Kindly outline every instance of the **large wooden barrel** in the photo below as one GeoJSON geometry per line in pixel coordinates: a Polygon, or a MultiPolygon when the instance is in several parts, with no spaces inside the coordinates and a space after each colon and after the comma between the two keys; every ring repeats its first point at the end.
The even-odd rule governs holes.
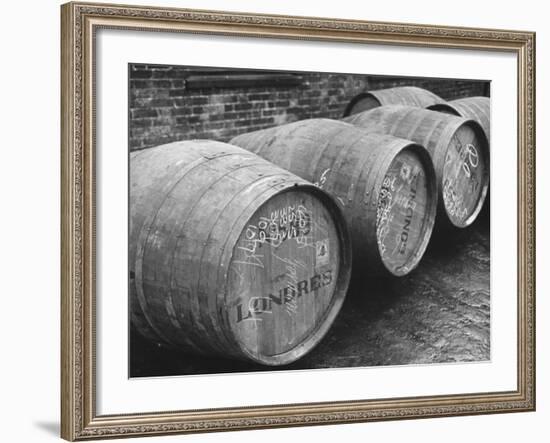
{"type": "Polygon", "coordinates": [[[436,104],[426,107],[428,109],[451,114],[474,120],[481,125],[489,141],[490,141],[490,98],[481,96],[476,96],[474,97],[463,98],[443,103],[436,104]]]}
{"type": "Polygon", "coordinates": [[[431,154],[436,171],[439,197],[439,212],[453,225],[460,228],[468,226],[476,219],[486,197],[489,180],[489,151],[487,139],[480,125],[472,120],[434,111],[405,106],[385,106],[348,117],[345,120],[370,132],[388,134],[412,140],[426,147],[431,154]]]}
{"type": "Polygon", "coordinates": [[[359,94],[352,98],[345,110],[343,116],[345,117],[381,106],[392,105],[404,105],[423,108],[439,103],[446,103],[443,99],[435,94],[423,88],[410,86],[404,86],[377,90],[370,90],[359,94]]]}
{"type": "Polygon", "coordinates": [[[137,330],[150,339],[189,351],[248,360],[267,365],[287,364],[303,356],[317,344],[333,322],[343,302],[350,277],[351,249],[349,236],[341,210],[331,197],[319,188],[247,151],[224,143],[199,140],[173,143],[130,154],[130,235],[129,261],[132,324],[137,330]]]}
{"type": "Polygon", "coordinates": [[[352,237],[354,261],[364,275],[385,269],[395,275],[402,276],[414,269],[424,253],[432,231],[437,204],[437,192],[434,169],[428,152],[421,146],[413,142],[386,135],[370,134],[344,122],[326,119],[311,119],[245,134],[236,137],[230,142],[253,152],[317,185],[332,195],[342,205],[352,237]]]}

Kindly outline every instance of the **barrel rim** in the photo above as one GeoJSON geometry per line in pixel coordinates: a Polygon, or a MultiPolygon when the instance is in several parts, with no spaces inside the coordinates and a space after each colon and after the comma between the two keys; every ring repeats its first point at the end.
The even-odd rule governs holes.
{"type": "Polygon", "coordinates": [[[459,111],[455,108],[451,102],[447,102],[443,103],[439,103],[431,105],[425,108],[426,109],[432,111],[441,112],[445,113],[446,110],[450,115],[461,117],[463,117],[462,116],[459,111]]]}
{"type": "MultiPolygon", "coordinates": [[[[379,96],[380,91],[384,91],[383,92],[397,89],[406,90],[413,90],[416,92],[425,93],[430,96],[438,100],[438,103],[446,103],[440,96],[429,90],[425,88],[419,86],[409,85],[405,85],[401,86],[397,86],[388,88],[384,88],[364,91],[360,93],[353,97],[347,105],[341,118],[349,117],[355,105],[361,100],[365,98],[370,97],[377,101],[380,106],[386,106],[390,104],[384,104],[379,96]]],[[[429,109],[429,107],[425,107],[425,109],[429,109]]],[[[368,109],[364,111],[368,111],[368,109]]]]}
{"type": "MultiPolygon", "coordinates": [[[[394,269],[390,269],[380,253],[380,260],[385,268],[393,275],[400,277],[407,275],[418,266],[426,250],[431,238],[435,224],[438,204],[438,187],[435,169],[431,156],[425,147],[421,144],[404,139],[401,139],[407,143],[397,147],[390,157],[387,165],[384,165],[384,170],[388,169],[391,164],[399,154],[407,150],[411,150],[418,155],[426,174],[427,192],[429,203],[429,208],[426,212],[422,226],[420,243],[414,255],[407,265],[402,265],[403,273],[396,273],[394,269]]],[[[380,248],[378,241],[377,242],[377,248],[380,248]]],[[[399,137],[392,137],[399,139],[399,137]]]]}
{"type": "Polygon", "coordinates": [[[382,104],[378,98],[373,94],[372,95],[372,91],[364,91],[354,96],[349,102],[346,106],[346,107],[342,116],[343,118],[352,115],[351,112],[356,104],[361,100],[365,98],[370,97],[374,98],[378,103],[382,104]]]}
{"type": "Polygon", "coordinates": [[[370,93],[380,101],[380,97],[378,96],[381,92],[382,95],[388,91],[393,90],[400,90],[413,91],[416,93],[425,93],[428,95],[443,101],[441,97],[429,90],[425,88],[417,86],[411,85],[405,85],[399,86],[366,91],[370,93]]]}
{"type": "MultiPolygon", "coordinates": [[[[402,111],[419,112],[437,114],[438,118],[447,120],[445,128],[445,135],[441,135],[438,141],[438,146],[442,146],[441,150],[443,154],[446,154],[453,135],[463,126],[467,126],[471,127],[478,137],[482,140],[481,149],[489,171],[490,160],[489,141],[481,125],[474,120],[470,118],[439,112],[435,110],[426,108],[419,108],[408,105],[385,105],[348,116],[345,121],[361,128],[361,122],[369,118],[369,113],[384,113],[393,110],[398,109],[402,111]]],[[[487,194],[489,184],[490,172],[486,173],[484,184],[482,191],[478,197],[475,208],[463,223],[456,223],[450,217],[445,206],[441,190],[442,184],[442,176],[440,176],[438,171],[442,170],[439,163],[445,158],[445,155],[436,156],[431,154],[436,171],[437,184],[438,188],[438,198],[440,209],[445,215],[446,224],[459,228],[464,228],[469,226],[474,222],[482,208],[487,194]]],[[[367,128],[363,128],[368,132],[384,134],[388,134],[397,137],[386,131],[371,131],[367,128]]]]}
{"type": "MultiPolygon", "coordinates": [[[[342,210],[334,198],[318,187],[312,184],[302,182],[290,184],[286,187],[278,190],[270,196],[270,199],[285,193],[298,190],[310,192],[323,203],[334,218],[338,236],[341,241],[340,248],[340,267],[333,294],[329,305],[318,322],[307,338],[288,350],[275,355],[265,356],[259,356],[254,354],[236,339],[236,334],[233,323],[229,322],[229,330],[239,345],[239,349],[243,354],[244,358],[260,364],[271,366],[277,366],[289,364],[301,358],[314,349],[330,329],[340,311],[346,296],[351,278],[352,258],[351,237],[342,210]]],[[[228,263],[232,263],[234,252],[233,247],[228,263]]],[[[227,300],[227,292],[224,292],[224,299],[227,300]]]]}
{"type": "Polygon", "coordinates": [[[452,114],[448,114],[425,108],[417,108],[425,111],[438,113],[440,116],[448,119],[447,125],[445,129],[447,136],[441,136],[439,143],[445,145],[445,149],[441,151],[443,155],[440,156],[439,160],[434,157],[433,160],[436,167],[436,175],[438,170],[438,161],[442,161],[445,157],[454,134],[461,128],[465,126],[470,127],[481,141],[481,150],[487,165],[487,171],[484,175],[485,178],[483,188],[478,197],[475,208],[467,218],[461,223],[457,223],[451,219],[446,207],[442,192],[443,186],[443,176],[438,177],[438,199],[441,210],[445,215],[446,224],[458,228],[465,228],[471,225],[475,221],[481,210],[487,194],[490,174],[489,169],[490,160],[489,141],[481,125],[472,119],[452,114]]]}
{"type": "Polygon", "coordinates": [[[462,103],[466,101],[472,100],[481,101],[479,100],[485,101],[489,101],[490,104],[490,97],[478,95],[479,96],[474,96],[464,97],[458,98],[450,101],[450,103],[462,103]]]}
{"type": "MultiPolygon", "coordinates": [[[[159,150],[175,148],[186,148],[185,144],[191,146],[196,145],[213,145],[221,151],[225,151],[229,154],[238,154],[240,153],[245,154],[250,152],[236,145],[226,142],[204,138],[195,138],[191,139],[177,140],[154,146],[135,149],[128,151],[129,162],[145,153],[150,153],[159,150]]],[[[197,154],[204,157],[202,153],[197,154]]]]}
{"type": "Polygon", "coordinates": [[[490,155],[489,142],[485,133],[481,125],[473,119],[463,119],[465,120],[461,126],[466,125],[471,127],[474,131],[477,137],[479,137],[482,141],[482,146],[481,148],[486,165],[486,171],[484,175],[484,181],[482,190],[477,199],[475,208],[467,218],[460,224],[455,223],[448,215],[446,211],[445,212],[449,221],[455,226],[459,228],[465,228],[471,225],[476,220],[484,205],[487,196],[490,180],[490,155]]]}

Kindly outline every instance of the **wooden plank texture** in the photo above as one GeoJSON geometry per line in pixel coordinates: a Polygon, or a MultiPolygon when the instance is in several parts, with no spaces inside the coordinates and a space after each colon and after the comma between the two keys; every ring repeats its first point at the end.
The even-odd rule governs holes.
{"type": "Polygon", "coordinates": [[[347,117],[346,121],[373,133],[389,134],[411,140],[426,147],[432,157],[437,177],[440,220],[446,220],[451,225],[462,228],[471,225],[481,210],[486,197],[489,180],[489,152],[488,141],[480,125],[475,121],[439,112],[406,106],[384,106],[347,117]]]}
{"type": "Polygon", "coordinates": [[[436,104],[426,107],[428,109],[460,116],[469,119],[473,120],[480,124],[483,129],[488,140],[490,141],[490,97],[475,96],[477,97],[470,97],[454,100],[448,102],[436,104]]]}
{"type": "Polygon", "coordinates": [[[376,273],[382,270],[398,276],[405,275],[415,268],[422,256],[429,240],[434,222],[437,200],[437,190],[435,182],[435,172],[429,155],[424,148],[410,141],[386,135],[370,134],[344,122],[326,119],[311,119],[245,134],[236,137],[230,142],[253,152],[315,184],[332,195],[342,207],[352,234],[354,261],[363,272],[376,273]]]}
{"type": "Polygon", "coordinates": [[[349,240],[343,216],[337,206],[327,194],[298,177],[245,150],[223,143],[204,140],[174,143],[130,154],[130,244],[129,251],[131,314],[133,326],[148,339],[197,353],[245,359],[269,365],[286,364],[299,358],[313,348],[325,333],[337,314],[344,298],[349,279],[351,254],[349,240]]]}
{"type": "Polygon", "coordinates": [[[344,112],[344,117],[372,109],[376,107],[390,105],[403,105],[423,108],[440,103],[444,103],[443,99],[430,91],[419,87],[411,86],[403,86],[376,90],[370,90],[359,94],[350,101],[344,112]]]}

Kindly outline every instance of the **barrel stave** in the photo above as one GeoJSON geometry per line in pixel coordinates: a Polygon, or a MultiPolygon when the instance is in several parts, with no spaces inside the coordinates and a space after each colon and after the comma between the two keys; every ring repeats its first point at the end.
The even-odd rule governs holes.
{"type": "Polygon", "coordinates": [[[475,121],[433,111],[405,106],[383,106],[363,113],[350,116],[344,120],[370,132],[388,134],[409,139],[425,146],[432,157],[437,176],[439,200],[439,212],[444,214],[448,222],[457,227],[466,227],[474,221],[482,206],[487,192],[489,164],[488,142],[481,128],[475,121]],[[453,193],[443,192],[449,181],[446,167],[450,155],[456,165],[450,169],[458,175],[463,169],[465,177],[458,177],[455,182],[463,189],[456,189],[453,185],[453,193]],[[473,158],[469,151],[465,152],[464,147],[475,146],[476,156],[481,160],[466,165],[469,158],[473,158]],[[475,181],[477,192],[472,194],[467,190],[471,188],[471,181],[475,181]],[[448,209],[466,201],[466,208],[462,205],[460,211],[448,209]],[[468,173],[475,168],[475,174],[468,173]],[[455,150],[458,154],[454,155],[455,150]]]}
{"type": "Polygon", "coordinates": [[[477,96],[458,99],[444,103],[431,106],[427,108],[436,111],[449,113],[473,120],[479,123],[483,129],[488,140],[490,140],[490,98],[488,97],[477,96]]]}
{"type": "MultiPolygon", "coordinates": [[[[227,241],[231,232],[235,230],[240,233],[246,228],[245,220],[235,221],[238,215],[243,211],[243,207],[256,206],[262,200],[271,198],[278,192],[277,187],[284,178],[286,186],[288,177],[283,177],[279,174],[272,175],[273,167],[265,163],[252,168],[250,182],[240,190],[230,193],[228,187],[223,191],[232,195],[230,200],[223,196],[222,192],[218,193],[222,196],[218,205],[220,215],[214,220],[200,252],[200,268],[197,272],[198,276],[198,294],[211,294],[207,297],[199,297],[201,316],[207,317],[212,316],[218,306],[224,306],[228,303],[226,299],[227,289],[223,283],[227,278],[227,271],[223,275],[223,280],[213,279],[219,270],[227,269],[229,261],[225,262],[225,268],[220,259],[227,245],[227,241]],[[220,293],[224,297],[219,297],[220,293]]],[[[224,321],[216,314],[214,329],[225,333],[233,346],[237,344],[239,354],[243,354],[239,343],[236,343],[233,337],[228,334],[226,329],[222,327],[224,321]]],[[[249,218],[252,214],[247,214],[249,218]]]]}
{"type": "Polygon", "coordinates": [[[349,238],[340,210],[328,196],[299,178],[242,149],[218,142],[193,141],[172,144],[131,155],[131,190],[130,251],[132,322],[144,335],[189,351],[251,360],[265,364],[286,364],[309,352],[326,332],[341,306],[349,280],[350,252],[349,238]],[[292,342],[291,349],[281,348],[269,355],[272,350],[269,344],[271,331],[267,327],[259,337],[257,329],[248,327],[244,336],[236,335],[229,314],[233,300],[228,283],[235,244],[258,209],[283,193],[288,198],[295,198],[299,192],[326,211],[325,223],[330,223],[334,232],[333,245],[334,254],[343,266],[337,269],[333,286],[327,289],[326,303],[300,315],[309,317],[310,330],[300,331],[298,325],[288,325],[288,320],[276,319],[274,324],[283,343],[292,342]],[[267,344],[250,353],[243,340],[245,336],[267,344]]]}
{"type": "Polygon", "coordinates": [[[465,99],[460,101],[460,103],[467,103],[472,108],[472,117],[468,117],[477,121],[482,127],[488,139],[490,140],[490,99],[487,97],[473,97],[467,102],[465,99]]]}
{"type": "Polygon", "coordinates": [[[409,86],[400,86],[391,88],[375,90],[370,90],[359,94],[352,99],[344,112],[344,117],[373,109],[380,106],[401,105],[424,108],[434,104],[443,103],[443,99],[430,91],[419,87],[409,86]]]}
{"type": "MultiPolygon", "coordinates": [[[[159,207],[151,206],[155,222],[140,240],[143,250],[141,256],[148,256],[138,268],[138,272],[143,272],[143,282],[145,291],[155,295],[141,300],[156,326],[165,329],[164,334],[169,336],[172,343],[194,347],[193,343],[200,342],[200,337],[209,335],[198,314],[198,297],[191,282],[183,276],[173,272],[174,269],[180,269],[185,258],[185,251],[194,250],[202,245],[201,233],[194,230],[198,223],[192,218],[194,209],[203,201],[204,191],[209,189],[225,174],[232,163],[238,163],[251,156],[220,155],[210,159],[203,158],[197,162],[191,162],[176,173],[167,169],[169,186],[163,186],[161,192],[164,196],[159,207]],[[188,334],[183,335],[173,323],[164,321],[167,312],[175,312],[179,323],[191,324],[188,334]],[[175,309],[167,309],[166,301],[170,302],[175,309]],[[180,232],[185,232],[185,236],[178,236],[180,232]],[[205,168],[209,170],[209,174],[205,174],[205,168]]],[[[193,267],[194,261],[191,256],[187,265],[193,267]]],[[[188,154],[182,152],[181,156],[188,160],[188,154]]],[[[179,160],[171,159],[167,160],[177,164],[179,160]]]]}
{"type": "Polygon", "coordinates": [[[160,341],[167,345],[171,340],[165,336],[151,320],[150,313],[141,308],[147,303],[143,294],[142,279],[142,262],[144,241],[154,220],[155,215],[159,208],[159,202],[172,184],[172,175],[179,169],[178,161],[183,161],[190,167],[196,166],[198,162],[205,161],[196,150],[183,152],[177,144],[171,144],[160,150],[155,148],[130,154],[131,169],[130,186],[130,216],[129,266],[131,278],[131,289],[135,295],[130,302],[133,323],[140,324],[139,331],[150,339],[152,334],[146,330],[154,331],[155,341],[160,341]]]}
{"type": "MultiPolygon", "coordinates": [[[[271,161],[314,183],[332,195],[343,208],[354,243],[354,260],[356,264],[363,262],[372,273],[384,270],[403,275],[413,269],[424,251],[427,241],[420,241],[420,251],[410,266],[404,266],[400,270],[388,269],[387,264],[379,254],[379,244],[376,234],[377,206],[381,188],[386,172],[396,155],[411,145],[416,146],[414,155],[420,155],[422,164],[427,168],[429,186],[436,196],[435,177],[428,153],[422,148],[409,141],[387,135],[369,134],[343,122],[324,119],[311,119],[238,136],[232,140],[234,144],[256,152],[271,161]]],[[[428,238],[434,222],[422,224],[422,236],[428,238]]],[[[429,217],[434,215],[436,200],[432,199],[433,204],[424,206],[429,217]]]]}

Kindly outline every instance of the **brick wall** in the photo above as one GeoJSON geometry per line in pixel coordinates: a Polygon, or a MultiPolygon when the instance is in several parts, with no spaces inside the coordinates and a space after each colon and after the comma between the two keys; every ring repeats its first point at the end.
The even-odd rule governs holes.
{"type": "Polygon", "coordinates": [[[340,118],[348,102],[357,94],[369,89],[379,89],[403,85],[419,86],[429,90],[447,100],[476,95],[487,95],[487,82],[475,81],[424,79],[385,77],[351,74],[309,73],[294,73],[299,80],[294,84],[271,85],[225,86],[190,88],[187,80],[197,72],[204,73],[205,69],[195,69],[173,66],[131,65],[129,69],[129,105],[130,150],[142,149],[173,141],[202,138],[227,141],[238,134],[308,118],[340,118]]]}

